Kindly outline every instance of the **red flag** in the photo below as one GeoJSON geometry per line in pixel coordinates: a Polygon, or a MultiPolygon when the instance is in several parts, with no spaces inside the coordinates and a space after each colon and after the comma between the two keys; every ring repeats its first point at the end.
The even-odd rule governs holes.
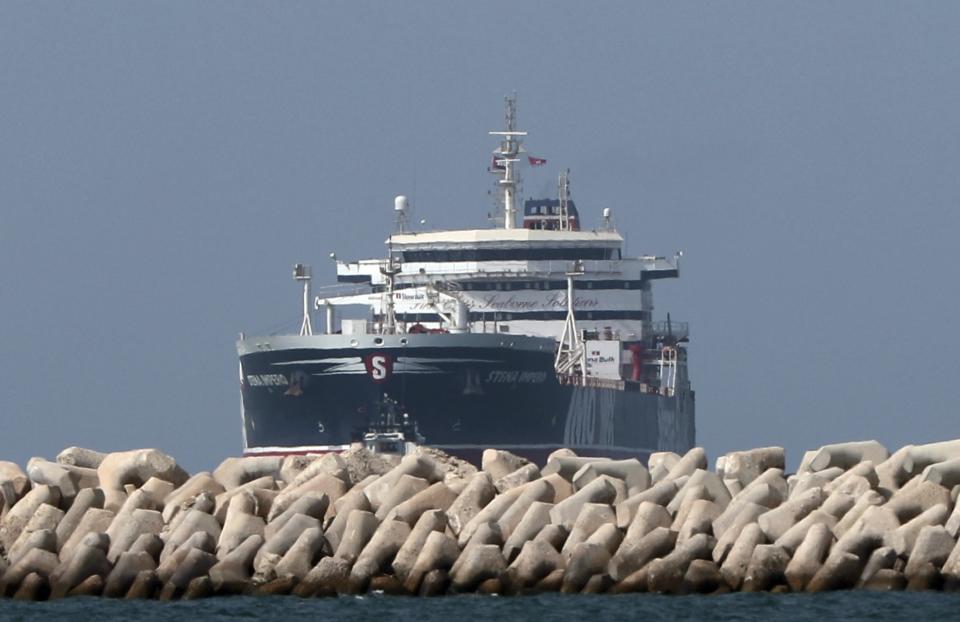
{"type": "Polygon", "coordinates": [[[545,165],[548,161],[545,159],[532,156],[528,156],[528,161],[531,166],[538,166],[545,165]]]}

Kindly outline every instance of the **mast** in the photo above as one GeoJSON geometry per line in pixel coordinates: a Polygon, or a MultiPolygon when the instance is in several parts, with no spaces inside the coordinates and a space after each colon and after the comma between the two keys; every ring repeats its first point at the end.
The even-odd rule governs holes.
{"type": "Polygon", "coordinates": [[[569,169],[560,173],[558,181],[559,220],[559,229],[562,231],[571,231],[569,215],[570,186],[569,177],[569,169]]]}
{"type": "Polygon", "coordinates": [[[387,287],[384,304],[385,316],[381,322],[381,329],[384,334],[397,334],[397,327],[394,298],[395,288],[395,276],[403,270],[394,260],[392,238],[392,234],[388,239],[388,258],[386,264],[380,267],[380,271],[387,282],[387,287]]]}
{"type": "Polygon", "coordinates": [[[516,196],[520,178],[514,163],[519,161],[518,157],[521,143],[520,137],[526,136],[528,132],[516,131],[516,95],[505,97],[505,131],[492,131],[488,134],[502,137],[499,148],[494,153],[495,170],[502,171],[502,178],[497,182],[502,191],[502,197],[505,229],[515,229],[516,196]]]}
{"type": "Polygon", "coordinates": [[[310,299],[311,301],[311,270],[310,266],[298,263],[294,265],[293,276],[295,280],[303,283],[303,319],[300,331],[300,336],[309,336],[313,334],[311,318],[310,299]]]}
{"type": "Polygon", "coordinates": [[[567,375],[578,375],[586,378],[586,353],[585,346],[577,328],[575,318],[575,306],[574,297],[575,293],[574,278],[583,275],[584,271],[582,263],[578,259],[566,273],[567,281],[567,316],[561,337],[555,361],[555,369],[558,374],[567,375]]]}

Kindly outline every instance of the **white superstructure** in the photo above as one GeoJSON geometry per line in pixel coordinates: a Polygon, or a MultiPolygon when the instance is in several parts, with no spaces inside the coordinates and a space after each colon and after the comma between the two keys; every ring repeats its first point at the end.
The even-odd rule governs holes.
{"type": "MultiPolygon", "coordinates": [[[[609,209],[603,210],[602,229],[581,231],[580,217],[570,196],[569,172],[560,174],[557,199],[526,200],[521,221],[517,227],[518,162],[524,154],[520,140],[526,133],[515,130],[515,105],[508,97],[506,132],[490,132],[502,138],[489,170],[496,175],[500,209],[497,228],[415,232],[409,230],[407,198],[396,198],[397,231],[387,239],[388,258],[336,262],[338,283],[358,285],[362,292],[341,296],[316,298],[316,308],[329,310],[340,305],[367,304],[371,313],[368,323],[343,323],[344,331],[401,333],[431,332],[520,334],[554,338],[558,343],[569,340],[571,330],[577,331],[576,339],[621,342],[616,360],[627,360],[630,345],[642,343],[655,348],[658,335],[675,341],[687,338],[685,323],[654,323],[652,281],[679,276],[679,254],[672,258],[652,256],[623,257],[623,238],[613,226],[609,209]],[[567,292],[573,291],[572,305],[567,292]]],[[[575,366],[586,376],[588,369],[607,369],[611,356],[601,355],[599,346],[587,350],[586,360],[575,366]]]]}

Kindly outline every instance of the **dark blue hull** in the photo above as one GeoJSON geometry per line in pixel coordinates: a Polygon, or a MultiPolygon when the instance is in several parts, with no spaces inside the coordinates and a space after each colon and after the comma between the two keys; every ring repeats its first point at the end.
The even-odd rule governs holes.
{"type": "Polygon", "coordinates": [[[695,445],[694,394],[688,391],[669,396],[643,392],[638,383],[608,382],[601,386],[578,386],[561,382],[553,371],[553,351],[550,340],[513,336],[508,343],[496,335],[413,335],[398,339],[350,345],[342,336],[291,338],[264,348],[241,343],[241,385],[246,453],[290,453],[339,450],[357,438],[381,410],[385,397],[397,403],[399,413],[410,413],[428,444],[475,461],[486,447],[505,448],[538,461],[555,448],[569,447],[584,455],[643,456],[662,450],[684,451],[695,445]]]}

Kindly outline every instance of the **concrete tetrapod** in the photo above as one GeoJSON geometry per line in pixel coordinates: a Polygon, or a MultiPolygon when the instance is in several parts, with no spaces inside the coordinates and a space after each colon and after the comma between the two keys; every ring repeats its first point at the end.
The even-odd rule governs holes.
{"type": "Polygon", "coordinates": [[[56,457],[56,462],[62,464],[94,469],[97,469],[107,454],[102,452],[86,448],[71,446],[61,451],[56,457]]]}
{"type": "Polygon", "coordinates": [[[621,460],[597,461],[584,464],[573,476],[572,481],[575,488],[579,490],[601,475],[605,475],[623,481],[627,488],[628,497],[641,492],[649,488],[651,484],[651,479],[649,471],[639,460],[633,459],[621,460]]]}
{"type": "Polygon", "coordinates": [[[831,553],[823,565],[811,579],[806,586],[806,592],[818,592],[845,589],[849,589],[855,586],[861,572],[863,565],[859,556],[845,552],[831,553]]]}
{"type": "Polygon", "coordinates": [[[665,481],[654,484],[651,488],[630,497],[616,505],[617,525],[621,528],[628,528],[636,512],[640,505],[647,502],[666,507],[686,481],[686,477],[675,480],[665,481]]]}
{"type": "Polygon", "coordinates": [[[327,528],[325,535],[330,545],[332,550],[336,551],[339,545],[346,527],[349,515],[354,510],[369,512],[373,511],[369,501],[363,492],[362,488],[354,487],[334,504],[335,515],[327,528]]]}
{"type": "Polygon", "coordinates": [[[597,529],[606,524],[615,524],[615,515],[610,505],[599,503],[584,503],[560,552],[564,554],[570,553],[574,547],[587,540],[597,529]]]}
{"type": "Polygon", "coordinates": [[[387,520],[380,525],[358,557],[351,570],[350,579],[355,588],[364,592],[371,577],[388,569],[397,553],[410,535],[411,529],[407,523],[399,520],[387,520]]]}
{"type": "Polygon", "coordinates": [[[60,558],[65,560],[70,557],[75,547],[78,546],[85,536],[90,533],[105,533],[108,529],[114,520],[114,514],[108,510],[104,510],[92,508],[85,513],[69,538],[63,545],[60,550],[60,558]]]}
{"type": "Polygon", "coordinates": [[[194,549],[212,553],[215,548],[215,542],[210,535],[204,532],[198,532],[193,534],[179,547],[161,563],[157,566],[157,574],[162,583],[166,584],[183,562],[189,552],[194,549]]]}
{"type": "Polygon", "coordinates": [[[955,458],[947,461],[932,464],[926,467],[921,474],[922,480],[931,482],[949,488],[960,485],[960,458],[955,458]]]}
{"type": "Polygon", "coordinates": [[[261,535],[255,534],[249,536],[239,545],[227,554],[209,570],[209,575],[213,584],[214,591],[219,594],[238,594],[243,592],[249,584],[253,571],[253,562],[258,551],[263,546],[264,540],[261,535]]]}
{"type": "Polygon", "coordinates": [[[59,490],[64,501],[69,505],[81,488],[92,488],[97,486],[98,482],[95,470],[69,467],[37,457],[33,457],[27,462],[26,471],[33,485],[48,485],[59,490]]]}
{"type": "Polygon", "coordinates": [[[233,498],[230,502],[228,507],[225,521],[218,540],[216,554],[219,559],[223,559],[252,535],[264,535],[266,525],[263,519],[255,514],[256,500],[252,494],[244,493],[233,498]]]}
{"type": "Polygon", "coordinates": [[[322,473],[296,487],[284,489],[274,498],[267,516],[267,523],[271,522],[307,493],[311,493],[326,495],[330,502],[335,502],[347,492],[348,486],[340,479],[328,474],[322,473]]]}
{"type": "Polygon", "coordinates": [[[665,556],[651,561],[646,569],[649,591],[660,593],[679,593],[684,576],[691,562],[695,559],[710,559],[712,549],[715,545],[715,539],[705,534],[697,534],[665,556]]]}
{"type": "Polygon", "coordinates": [[[885,541],[893,547],[898,555],[904,557],[910,557],[915,544],[923,528],[930,526],[941,526],[945,523],[950,510],[946,504],[937,504],[892,531],[886,531],[885,541]]]}
{"type": "Polygon", "coordinates": [[[525,543],[534,539],[541,530],[550,523],[550,512],[554,504],[536,501],[530,504],[517,526],[509,534],[504,544],[503,553],[508,563],[512,562],[521,551],[525,543]]]}
{"type": "Polygon", "coordinates": [[[443,482],[437,482],[431,485],[407,498],[395,506],[385,515],[384,519],[392,519],[404,521],[411,527],[415,525],[423,513],[432,510],[446,511],[456,499],[457,495],[443,482]]]}
{"type": "Polygon", "coordinates": [[[776,508],[762,514],[758,518],[758,523],[769,541],[774,541],[783,535],[787,530],[814,510],[822,505],[825,495],[821,488],[813,488],[794,498],[788,500],[776,508]]]}
{"type": "Polygon", "coordinates": [[[872,552],[865,565],[861,573],[857,583],[857,587],[862,587],[868,584],[879,571],[885,569],[892,569],[898,563],[898,556],[893,548],[884,546],[876,549],[872,552]]]}
{"type": "Polygon", "coordinates": [[[860,463],[868,460],[875,464],[880,464],[889,458],[890,453],[882,444],[874,440],[862,441],[833,444],[823,446],[806,457],[799,467],[797,472],[812,471],[822,471],[832,467],[839,467],[845,470],[855,466],[860,463]]]}
{"type": "Polygon", "coordinates": [[[438,570],[448,571],[458,559],[460,552],[455,539],[443,532],[433,531],[427,537],[422,550],[404,580],[404,585],[408,592],[417,593],[420,589],[422,582],[428,573],[438,570]]]}
{"type": "Polygon", "coordinates": [[[105,508],[115,510],[119,508],[125,495],[123,486],[128,483],[139,487],[152,477],[156,477],[179,486],[186,482],[188,476],[172,457],[155,449],[142,449],[129,451],[110,453],[104,457],[97,468],[100,485],[105,495],[105,508]]]}
{"type": "Polygon", "coordinates": [[[834,540],[833,534],[826,523],[817,523],[810,526],[786,567],[784,573],[788,586],[794,591],[802,591],[820,568],[834,540]]]}
{"type": "MultiPolygon", "coordinates": [[[[40,549],[56,553],[56,535],[51,529],[40,529],[29,533],[25,531],[18,540],[20,544],[16,550],[13,550],[9,553],[7,562],[14,565],[27,551],[35,549],[40,549]]],[[[0,568],[5,569],[7,566],[6,561],[0,568]]]]}
{"type": "Polygon", "coordinates": [[[677,479],[682,476],[689,476],[698,470],[706,470],[708,466],[705,450],[701,447],[696,447],[691,449],[678,461],[671,467],[664,479],[669,480],[677,479]]]}
{"type": "Polygon", "coordinates": [[[755,548],[765,542],[765,536],[757,523],[749,523],[741,530],[740,534],[720,568],[721,573],[729,586],[734,590],[740,589],[755,548]]]}
{"type": "Polygon", "coordinates": [[[168,494],[163,501],[163,508],[162,512],[165,523],[169,523],[175,514],[181,510],[181,505],[205,491],[216,498],[227,490],[207,472],[200,472],[189,478],[185,483],[168,494]]]}
{"type": "Polygon", "coordinates": [[[353,510],[348,517],[344,533],[335,552],[335,557],[346,561],[351,567],[367,544],[379,525],[379,521],[373,513],[359,510],[353,510]]]}
{"type": "Polygon", "coordinates": [[[57,507],[60,503],[61,497],[58,489],[45,485],[40,485],[27,492],[0,520],[0,544],[5,550],[9,550],[33,515],[41,505],[45,504],[57,507]]]}
{"type": "Polygon", "coordinates": [[[608,571],[611,577],[616,581],[622,581],[654,559],[662,557],[674,550],[677,537],[677,533],[665,527],[658,527],[638,539],[625,538],[617,551],[610,560],[608,571]]]}
{"type": "Polygon", "coordinates": [[[673,467],[681,460],[681,456],[673,452],[667,451],[662,452],[653,452],[648,459],[647,467],[651,474],[652,483],[656,483],[662,481],[673,467]]]}
{"type": "Polygon", "coordinates": [[[161,513],[155,510],[135,509],[124,521],[123,517],[116,517],[106,532],[110,540],[110,546],[107,557],[111,563],[115,563],[122,553],[126,552],[137,540],[145,534],[160,534],[164,527],[161,513]]]}
{"type": "Polygon", "coordinates": [[[52,544],[52,548],[43,547],[56,553],[56,536],[54,531],[65,513],[61,509],[48,504],[41,504],[27,522],[15,542],[9,547],[7,557],[12,562],[22,556],[28,546],[36,546],[36,540],[32,545],[28,543],[32,534],[41,531],[48,532],[52,538],[44,536],[40,540],[45,544],[52,544]]]}
{"type": "Polygon", "coordinates": [[[87,488],[79,491],[73,503],[58,524],[56,530],[58,545],[58,550],[66,541],[79,523],[84,513],[91,508],[102,508],[104,497],[102,490],[98,488],[87,488]]]}
{"type": "Polygon", "coordinates": [[[770,591],[774,586],[786,583],[785,571],[790,560],[789,554],[783,547],[772,544],[768,545],[758,544],[754,548],[743,579],[742,590],[747,592],[770,591]]]}
{"type": "Polygon", "coordinates": [[[573,483],[574,477],[580,469],[589,464],[594,463],[607,462],[609,459],[598,457],[581,457],[573,455],[571,456],[558,456],[548,459],[547,463],[540,473],[544,476],[556,474],[567,481],[573,483]]]}
{"type": "Polygon", "coordinates": [[[496,495],[496,491],[489,473],[479,472],[470,478],[466,487],[446,511],[450,527],[454,535],[458,535],[461,531],[496,495]]]}
{"type": "Polygon", "coordinates": [[[569,554],[561,589],[562,593],[578,593],[583,590],[587,583],[593,575],[604,572],[610,562],[611,556],[609,550],[602,545],[583,542],[573,547],[569,554]]]}
{"type": "Polygon", "coordinates": [[[69,560],[62,563],[50,576],[51,596],[59,598],[64,596],[73,588],[92,575],[106,577],[112,569],[112,565],[107,559],[106,555],[97,538],[98,534],[89,534],[79,546],[69,560]]]}
{"type": "Polygon", "coordinates": [[[626,528],[624,541],[635,542],[658,527],[670,527],[672,520],[670,514],[663,506],[652,502],[644,501],[637,507],[632,520],[626,528]]]}
{"type": "Polygon", "coordinates": [[[611,504],[616,497],[616,489],[607,476],[600,476],[585,487],[554,506],[550,513],[552,522],[561,525],[570,531],[583,506],[588,503],[611,504]]]}
{"type": "Polygon", "coordinates": [[[392,563],[392,567],[394,574],[401,583],[405,582],[424,546],[429,535],[434,532],[443,532],[447,526],[446,515],[442,510],[435,509],[423,512],[405,541],[397,552],[392,563]]]}
{"type": "Polygon", "coordinates": [[[254,570],[256,574],[266,577],[270,577],[276,565],[293,545],[304,531],[311,528],[316,528],[322,531],[322,524],[315,518],[301,514],[296,514],[281,529],[268,539],[258,552],[254,561],[254,570]]]}
{"type": "MultiPolygon", "coordinates": [[[[459,533],[458,541],[461,547],[465,546],[472,536],[474,532],[480,525],[494,521],[498,521],[511,506],[516,501],[522,497],[528,505],[534,501],[552,501],[554,490],[545,480],[538,480],[509,490],[496,496],[482,509],[476,513],[470,521],[463,526],[459,533]]],[[[522,512],[518,512],[517,521],[522,516],[522,512]]],[[[453,519],[451,515],[451,524],[453,519]]]]}
{"type": "Polygon", "coordinates": [[[782,470],[785,468],[785,453],[783,447],[764,447],[750,450],[730,452],[724,456],[722,474],[723,479],[735,479],[741,487],[745,487],[755,480],[768,469],[774,468],[782,470]]]}
{"type": "Polygon", "coordinates": [[[283,458],[274,456],[254,456],[250,457],[230,457],[223,460],[217,468],[213,471],[212,476],[225,490],[230,490],[263,477],[268,476],[274,479],[278,477],[283,458]]]}
{"type": "MultiPolygon", "coordinates": [[[[275,516],[265,525],[263,532],[265,539],[269,540],[286,525],[289,520],[298,514],[308,516],[316,519],[322,523],[329,507],[329,499],[325,493],[310,491],[297,499],[292,503],[281,513],[275,516]]],[[[228,521],[229,519],[229,508],[228,510],[228,521]]]]}
{"type": "Polygon", "coordinates": [[[385,496],[394,488],[401,477],[405,475],[426,480],[428,484],[443,480],[444,473],[434,460],[425,456],[413,455],[405,455],[398,465],[365,487],[364,491],[374,512],[378,511],[385,496]]]}
{"type": "Polygon", "coordinates": [[[506,564],[499,547],[496,545],[478,544],[465,549],[458,558],[451,570],[450,575],[453,589],[459,592],[471,592],[483,581],[487,579],[496,578],[506,569],[506,564]]]}
{"type": "Polygon", "coordinates": [[[494,481],[494,486],[497,491],[501,493],[513,488],[538,479],[541,475],[539,468],[534,464],[530,463],[525,465],[506,475],[494,481]]]}
{"type": "Polygon", "coordinates": [[[8,595],[17,588],[27,575],[34,573],[46,578],[57,568],[60,562],[54,553],[40,549],[34,549],[29,551],[19,560],[8,568],[2,577],[2,591],[4,595],[8,595]]]}
{"type": "Polygon", "coordinates": [[[240,494],[251,493],[257,499],[256,508],[257,515],[266,519],[272,506],[273,500],[277,496],[276,482],[271,476],[265,476],[219,494],[215,496],[215,505],[214,516],[221,523],[225,521],[227,509],[232,498],[240,494]]]}
{"type": "Polygon", "coordinates": [[[492,481],[498,480],[529,464],[528,460],[504,450],[491,449],[487,449],[483,451],[481,458],[481,470],[489,474],[492,481]]]}
{"type": "Polygon", "coordinates": [[[945,564],[957,542],[951,537],[944,527],[937,525],[929,525],[922,527],[910,554],[904,573],[908,581],[920,573],[925,564],[932,564],[937,571],[945,564]]]}
{"type": "Polygon", "coordinates": [[[767,507],[750,502],[732,504],[727,508],[736,506],[739,510],[735,517],[733,522],[722,530],[718,530],[717,524],[725,515],[724,513],[714,521],[713,526],[714,535],[721,534],[713,552],[713,559],[717,564],[722,564],[733,547],[743,528],[750,524],[756,524],[758,517],[769,509],[767,507]]]}
{"type": "Polygon", "coordinates": [[[554,548],[544,541],[530,540],[524,544],[516,558],[507,569],[503,578],[505,585],[509,592],[517,593],[530,588],[554,571],[565,568],[566,563],[563,557],[554,548]]]}
{"type": "Polygon", "coordinates": [[[156,562],[149,554],[143,551],[137,552],[125,552],[120,555],[113,568],[107,576],[102,594],[107,597],[119,598],[125,595],[139,572],[146,570],[156,570],[156,562]]]}
{"type": "Polygon", "coordinates": [[[327,542],[320,527],[312,527],[304,530],[277,563],[274,568],[274,575],[278,578],[295,577],[299,580],[307,575],[324,552],[329,552],[327,542]]]}

